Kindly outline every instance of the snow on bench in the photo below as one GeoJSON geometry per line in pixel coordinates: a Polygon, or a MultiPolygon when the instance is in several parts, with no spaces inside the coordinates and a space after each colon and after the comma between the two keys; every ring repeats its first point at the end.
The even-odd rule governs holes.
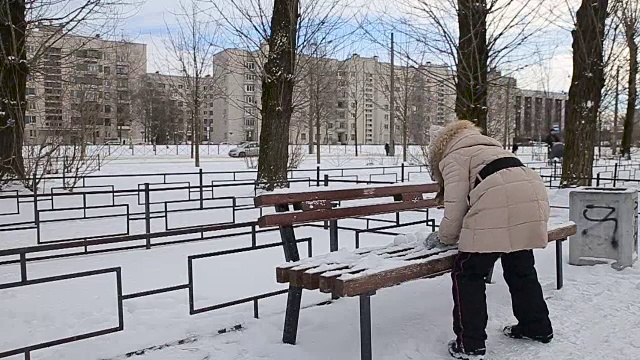
{"type": "MultiPolygon", "coordinates": [[[[282,265],[276,268],[276,278],[278,283],[288,283],[292,286],[329,293],[342,297],[348,297],[357,296],[416,279],[438,276],[451,270],[457,251],[456,247],[433,249],[427,250],[422,239],[414,242],[401,244],[396,243],[385,246],[359,249],[351,252],[345,249],[335,252],[309,258],[299,261],[282,265]]],[[[575,223],[570,222],[562,224],[549,226],[548,235],[549,242],[561,241],[576,233],[576,227],[575,223]]]]}

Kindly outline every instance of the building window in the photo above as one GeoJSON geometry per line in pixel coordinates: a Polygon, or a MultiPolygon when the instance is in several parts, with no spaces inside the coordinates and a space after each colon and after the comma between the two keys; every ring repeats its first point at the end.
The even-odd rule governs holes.
{"type": "Polygon", "coordinates": [[[118,79],[117,82],[117,87],[120,88],[128,88],[128,80],[126,79],[118,79]]]}
{"type": "Polygon", "coordinates": [[[355,141],[355,134],[352,134],[351,136],[351,140],[354,141],[355,141]]]}
{"type": "Polygon", "coordinates": [[[254,92],[255,90],[255,85],[251,84],[247,84],[246,86],[245,84],[245,91],[248,92],[254,92]]]}
{"type": "Polygon", "coordinates": [[[254,96],[250,95],[245,95],[245,102],[251,104],[255,103],[255,99],[254,96]]]}
{"type": "Polygon", "coordinates": [[[178,85],[178,89],[183,89],[183,85],[178,85]]]}
{"type": "Polygon", "coordinates": [[[105,80],[104,79],[104,84],[105,88],[110,88],[111,86],[111,80],[107,80],[109,79],[105,80]]]}
{"type": "Polygon", "coordinates": [[[213,111],[209,111],[209,116],[213,116],[213,111]]]}
{"type": "Polygon", "coordinates": [[[35,88],[31,87],[32,88],[26,88],[26,95],[36,95],[36,91],[35,88]]]}
{"type": "Polygon", "coordinates": [[[245,80],[248,81],[255,81],[257,77],[255,74],[245,74],[245,80]]]}
{"type": "Polygon", "coordinates": [[[104,112],[107,113],[111,113],[111,106],[109,105],[105,105],[104,108],[104,112]]]}
{"type": "Polygon", "coordinates": [[[337,107],[340,109],[344,109],[346,104],[345,103],[344,101],[338,101],[337,107]]]}
{"type": "Polygon", "coordinates": [[[111,93],[109,92],[104,92],[104,99],[107,100],[111,100],[111,93]]]}
{"type": "Polygon", "coordinates": [[[94,73],[98,73],[100,70],[100,66],[97,64],[88,64],[87,66],[87,70],[90,72],[94,73]]]}
{"type": "Polygon", "coordinates": [[[36,123],[36,117],[34,116],[25,116],[25,124],[29,124],[36,123]]]}
{"type": "Polygon", "coordinates": [[[126,75],[129,73],[129,69],[128,66],[124,65],[119,65],[117,66],[116,67],[116,74],[121,75],[126,75]]]}
{"type": "Polygon", "coordinates": [[[31,110],[36,110],[36,103],[31,101],[29,101],[28,104],[28,109],[31,110]]]}
{"type": "Polygon", "coordinates": [[[31,130],[29,131],[30,137],[34,137],[34,130],[31,130]]]}
{"type": "Polygon", "coordinates": [[[111,119],[109,118],[105,118],[104,121],[104,125],[107,126],[111,126],[111,119]]]}
{"type": "Polygon", "coordinates": [[[302,141],[306,141],[306,133],[301,133],[301,139],[302,141]]]}
{"type": "Polygon", "coordinates": [[[247,69],[251,70],[255,70],[255,63],[253,62],[248,62],[244,65],[246,65],[247,69]]]}
{"type": "Polygon", "coordinates": [[[103,73],[106,75],[110,75],[111,73],[111,68],[108,66],[104,66],[103,69],[103,73]]]}

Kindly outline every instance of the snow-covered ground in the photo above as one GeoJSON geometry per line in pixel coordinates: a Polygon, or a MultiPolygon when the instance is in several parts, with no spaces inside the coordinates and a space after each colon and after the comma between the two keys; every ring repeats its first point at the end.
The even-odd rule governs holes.
{"type": "MultiPolygon", "coordinates": [[[[297,346],[283,345],[281,339],[286,295],[259,301],[260,319],[253,319],[253,307],[250,303],[190,316],[187,289],[174,292],[124,301],[124,331],[33,352],[30,359],[127,359],[156,360],[253,359],[276,360],[359,359],[359,318],[357,298],[340,299],[327,306],[313,306],[328,299],[328,295],[313,291],[304,291],[297,346]],[[241,330],[219,334],[218,330],[231,328],[242,324],[241,330]],[[138,350],[140,355],[127,356],[138,350]]],[[[508,291],[497,264],[493,285],[488,286],[489,322],[488,359],[560,359],[640,359],[640,302],[640,266],[618,272],[605,265],[590,267],[575,267],[565,264],[565,288],[555,291],[555,250],[551,248],[536,252],[537,266],[550,308],[556,337],[551,344],[543,345],[506,339],[499,333],[502,326],[513,322],[508,291]]],[[[104,274],[86,278],[0,290],[0,352],[23,346],[118,326],[115,274],[104,274]]],[[[450,277],[443,276],[433,279],[416,281],[380,291],[372,299],[374,359],[449,359],[445,344],[452,338],[450,277]]],[[[123,293],[128,294],[187,283],[187,256],[251,245],[250,235],[239,237],[139,250],[28,263],[29,279],[114,267],[122,267],[123,293]]],[[[281,247],[193,261],[195,307],[199,308],[282,289],[275,281],[275,267],[284,262],[281,247]]],[[[115,160],[102,169],[101,174],[194,172],[188,159],[131,159],[115,160]]],[[[327,230],[303,227],[297,231],[298,238],[313,236],[313,254],[327,253],[329,249],[327,230]]],[[[204,171],[244,169],[243,160],[204,159],[204,171]]],[[[19,281],[19,266],[0,266],[0,283],[19,281]]],[[[363,234],[362,246],[384,245],[393,241],[393,236],[363,234]]],[[[549,190],[553,205],[568,206],[568,190],[549,190]]],[[[340,247],[354,248],[353,232],[340,231],[340,247]]],[[[117,188],[135,188],[141,179],[134,177],[112,183],[117,188]]],[[[258,234],[258,244],[279,242],[278,232],[258,234]]],[[[567,209],[553,209],[552,223],[568,221],[567,209]]],[[[347,167],[366,166],[367,159],[348,159],[347,167]]],[[[422,219],[424,215],[408,213],[402,215],[402,221],[422,219]]],[[[33,235],[25,231],[18,244],[33,243],[33,235]]],[[[364,221],[346,220],[342,225],[362,228],[364,221]]],[[[0,232],[0,246],[17,243],[0,232]]],[[[56,230],[64,234],[74,234],[73,226],[56,230]]],[[[415,225],[401,230],[411,232],[423,230],[415,225]]],[[[197,216],[212,216],[195,214],[188,221],[202,221],[197,216]]],[[[315,168],[311,158],[302,167],[315,168]]],[[[300,244],[301,254],[306,254],[306,244],[300,244]]],[[[412,181],[427,181],[424,177],[416,176],[412,181]]],[[[432,211],[432,217],[441,217],[440,211],[432,211]]],[[[568,259],[568,248],[565,244],[564,255],[568,259]]],[[[24,359],[22,355],[8,359],[24,359]]]]}

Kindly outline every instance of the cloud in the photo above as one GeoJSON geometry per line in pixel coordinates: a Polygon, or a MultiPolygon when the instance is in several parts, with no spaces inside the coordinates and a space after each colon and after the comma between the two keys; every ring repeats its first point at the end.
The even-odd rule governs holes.
{"type": "MultiPolygon", "coordinates": [[[[553,26],[545,31],[543,41],[536,41],[537,49],[525,48],[514,55],[517,56],[536,51],[541,52],[539,65],[527,58],[528,66],[523,70],[517,71],[515,75],[520,86],[535,89],[555,91],[568,91],[572,69],[571,46],[571,37],[565,26],[559,27],[553,26]]],[[[134,16],[126,20],[122,30],[125,35],[137,42],[147,43],[148,53],[148,72],[159,71],[165,73],[170,69],[169,52],[162,41],[166,34],[166,23],[171,27],[175,24],[174,14],[179,12],[179,0],[146,0],[134,16]]],[[[427,4],[443,0],[399,0],[392,2],[385,0],[350,0],[346,6],[345,14],[352,15],[359,13],[363,16],[374,18],[385,16],[390,19],[401,14],[420,1],[427,4]]],[[[344,54],[335,54],[341,56],[351,52],[359,52],[365,55],[379,55],[381,59],[388,58],[388,50],[363,37],[347,49],[343,49],[344,54]]],[[[574,7],[577,0],[567,0],[557,4],[556,9],[559,14],[570,14],[566,7],[574,7]]],[[[570,21],[567,15],[563,15],[562,24],[567,25],[570,21]]],[[[397,34],[398,45],[402,46],[402,34],[397,34]]],[[[203,11],[203,16],[211,15],[209,11],[203,11]]],[[[508,64],[507,67],[516,68],[517,64],[508,64]]],[[[200,7],[209,8],[206,3],[201,3],[200,7]]],[[[412,18],[420,17],[414,10],[412,18]]],[[[515,0],[526,4],[530,0],[515,0]]],[[[231,43],[232,39],[223,39],[231,43]]],[[[542,0],[532,0],[537,2],[542,0]]]]}

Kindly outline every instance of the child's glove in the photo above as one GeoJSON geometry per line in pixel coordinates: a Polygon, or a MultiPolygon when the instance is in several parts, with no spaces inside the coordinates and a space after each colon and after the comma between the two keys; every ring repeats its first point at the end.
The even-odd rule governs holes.
{"type": "Polygon", "coordinates": [[[447,246],[440,241],[438,232],[431,232],[433,233],[429,234],[425,242],[426,249],[443,248],[447,246]]]}

